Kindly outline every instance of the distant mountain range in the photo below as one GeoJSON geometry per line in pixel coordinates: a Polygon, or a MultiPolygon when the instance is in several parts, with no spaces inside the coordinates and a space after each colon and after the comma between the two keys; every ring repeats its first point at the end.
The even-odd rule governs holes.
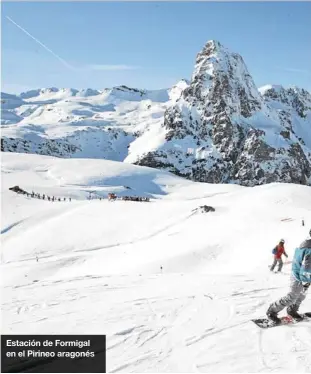
{"type": "Polygon", "coordinates": [[[1,145],[2,151],[11,152],[33,153],[63,157],[108,159],[163,169],[196,181],[215,183],[236,183],[249,186],[273,182],[285,182],[311,185],[311,96],[308,91],[295,87],[286,89],[281,86],[268,85],[258,90],[241,56],[231,52],[217,41],[209,41],[197,56],[191,81],[182,80],[170,89],[151,91],[135,89],[124,86],[101,90],[87,89],[83,90],[50,88],[33,90],[17,95],[1,93],[1,122],[2,132],[1,145]]]}

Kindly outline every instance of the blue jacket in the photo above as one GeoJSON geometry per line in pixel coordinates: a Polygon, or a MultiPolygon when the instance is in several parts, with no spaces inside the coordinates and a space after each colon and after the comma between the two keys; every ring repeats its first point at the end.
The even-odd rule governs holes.
{"type": "Polygon", "coordinates": [[[309,238],[304,241],[295,251],[295,252],[292,265],[292,272],[295,278],[299,281],[304,282],[311,283],[311,238],[309,238]]]}

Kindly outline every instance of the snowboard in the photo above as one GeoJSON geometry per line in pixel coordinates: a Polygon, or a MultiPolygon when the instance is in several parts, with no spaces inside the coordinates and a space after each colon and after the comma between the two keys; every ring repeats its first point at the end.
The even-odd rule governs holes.
{"type": "Polygon", "coordinates": [[[285,325],[290,325],[298,323],[304,321],[311,321],[311,312],[306,312],[308,313],[302,313],[303,319],[298,321],[289,316],[286,316],[280,317],[281,321],[282,322],[278,324],[267,318],[252,319],[251,321],[261,328],[268,328],[285,325]]]}

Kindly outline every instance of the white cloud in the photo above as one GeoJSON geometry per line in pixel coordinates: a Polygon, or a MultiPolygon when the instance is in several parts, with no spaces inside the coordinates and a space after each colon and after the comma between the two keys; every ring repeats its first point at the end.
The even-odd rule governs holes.
{"type": "Polygon", "coordinates": [[[284,71],[299,73],[304,74],[311,75],[311,71],[306,70],[297,68],[283,68],[284,71]]]}

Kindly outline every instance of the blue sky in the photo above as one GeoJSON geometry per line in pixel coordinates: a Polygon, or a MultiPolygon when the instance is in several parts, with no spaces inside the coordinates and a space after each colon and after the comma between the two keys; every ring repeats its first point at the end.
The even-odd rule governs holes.
{"type": "Polygon", "coordinates": [[[208,40],[215,39],[230,49],[242,55],[258,87],[267,84],[297,85],[311,90],[311,3],[303,2],[240,2],[211,2],[173,2],[169,3],[157,2],[116,3],[110,2],[66,2],[18,3],[2,2],[2,90],[8,92],[18,92],[32,88],[45,87],[105,88],[123,84],[133,87],[153,89],[169,87],[182,78],[190,79],[193,69],[196,55],[208,40]],[[7,16],[50,49],[54,54],[49,52],[6,18],[7,16]]]}

